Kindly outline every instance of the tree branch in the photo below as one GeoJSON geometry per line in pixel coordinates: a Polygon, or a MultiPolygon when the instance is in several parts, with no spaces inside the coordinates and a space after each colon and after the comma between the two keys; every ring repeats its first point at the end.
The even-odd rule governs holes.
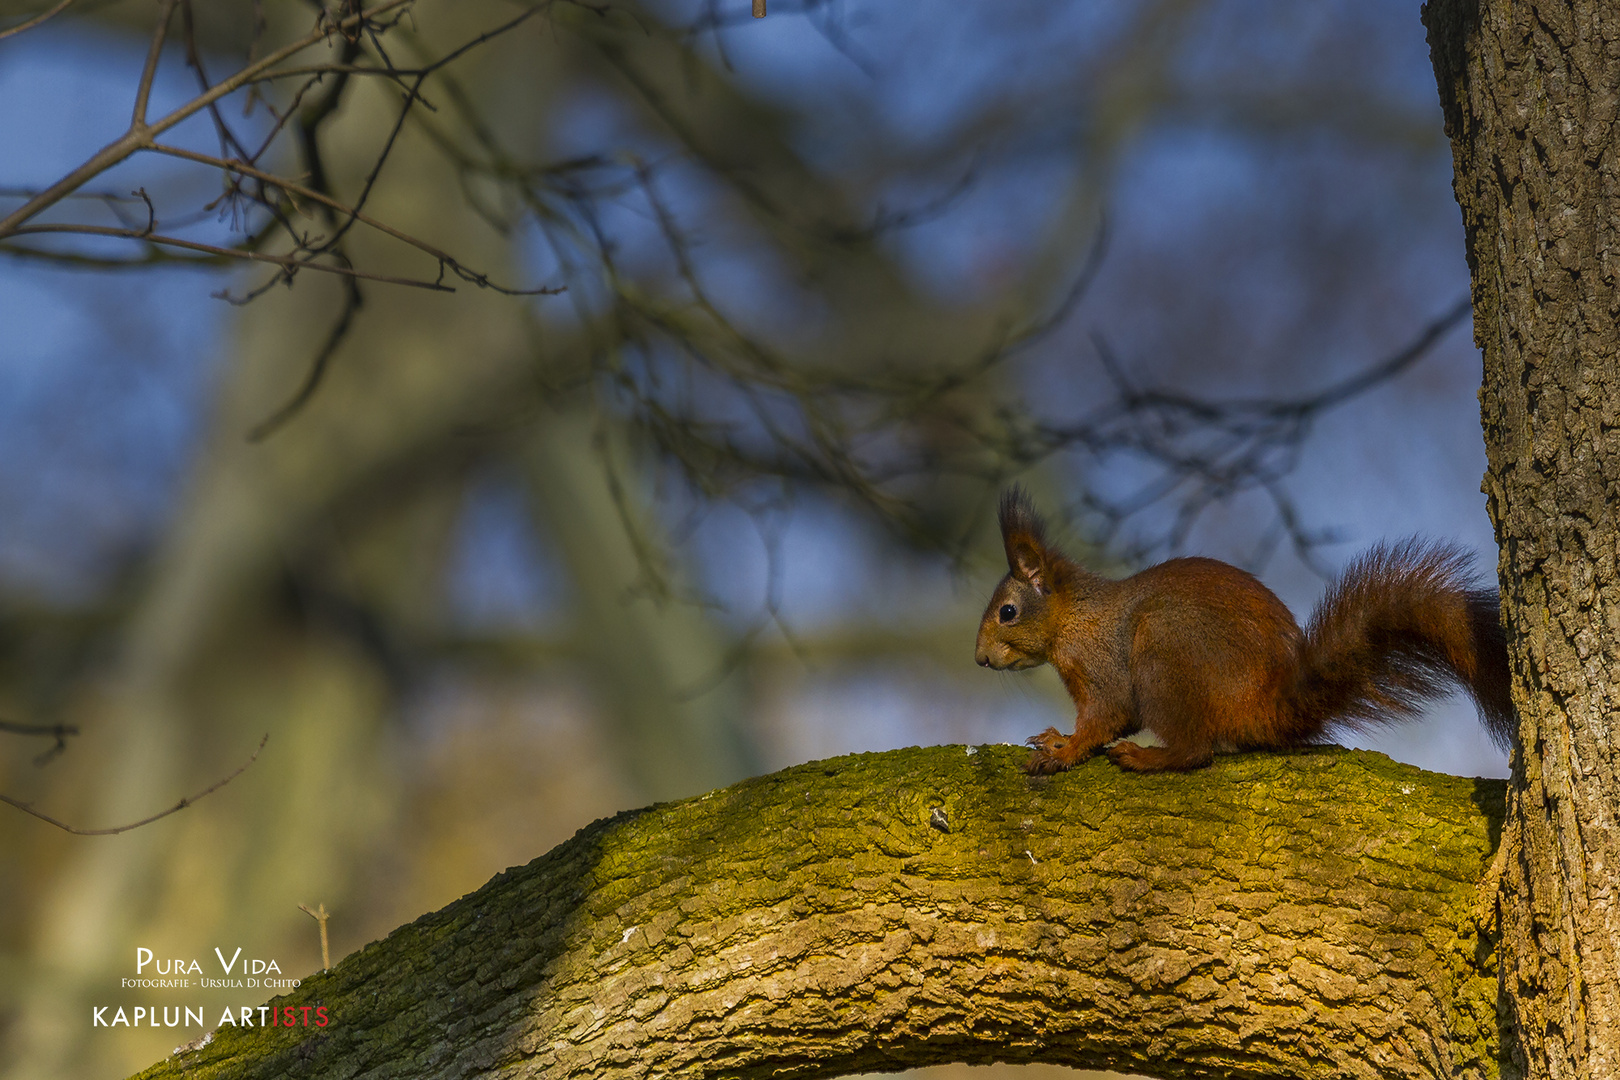
{"type": "Polygon", "coordinates": [[[430,1077],[820,1077],[952,1061],[1051,1062],[1179,1077],[1496,1077],[1498,1046],[1493,940],[1474,923],[1475,891],[1499,833],[1504,785],[1426,773],[1375,754],[1332,749],[1226,757],[1195,775],[1125,775],[1101,759],[1046,782],[1023,776],[1020,748],[950,746],[818,761],[682,802],[621,814],[309,979],[276,1006],[324,1005],[329,1027],[230,1028],[140,1074],[144,1077],[236,1078],[359,1075],[430,1077]]]}
{"type": "Polygon", "coordinates": [[[163,0],[149,51],[138,84],[130,127],[132,132],[146,128],[146,116],[151,88],[167,37],[169,25],[178,0],[163,0]]]}
{"type": "Polygon", "coordinates": [[[153,233],[148,230],[75,224],[24,225],[14,231],[14,235],[62,234],[103,236],[141,240],[151,244],[170,246],[227,258],[270,263],[291,271],[308,270],[441,292],[455,292],[454,288],[441,282],[365,272],[340,264],[336,265],[314,262],[308,256],[277,255],[207,244],[153,233]]]}
{"type": "Polygon", "coordinates": [[[0,720],[0,734],[49,737],[53,739],[53,745],[35,757],[34,762],[35,766],[42,766],[65,751],[67,747],[67,737],[80,735],[78,726],[58,723],[49,725],[27,724],[0,720]]]}
{"type": "MultiPolygon", "coordinates": [[[[123,134],[24,205],[0,220],[0,239],[18,233],[22,224],[68,196],[89,180],[141,150],[149,148],[153,139],[198,112],[255,80],[258,76],[282,61],[324,40],[330,32],[359,26],[363,21],[404,5],[409,0],[387,0],[333,25],[320,24],[312,32],[239,71],[152,124],[135,123],[123,134]]],[[[145,99],[137,98],[143,110],[145,99]]]]}
{"type": "Polygon", "coordinates": [[[361,222],[434,258],[443,269],[448,269],[462,280],[508,296],[555,295],[565,290],[563,286],[542,286],[526,289],[509,288],[491,281],[487,275],[468,268],[447,252],[343,203],[322,192],[264,171],[239,160],[211,156],[164,144],[154,144],[149,148],[158,153],[214,167],[228,175],[234,173],[258,180],[262,183],[320,204],[339,215],[361,222]]]}
{"type": "Polygon", "coordinates": [[[55,5],[15,26],[0,31],[0,40],[26,32],[44,23],[64,11],[72,4],[75,0],[59,0],[55,5]]]}
{"type": "Polygon", "coordinates": [[[0,793],[0,801],[71,834],[82,836],[94,836],[115,835],[141,827],[183,810],[225,786],[248,769],[256,760],[268,739],[268,732],[248,759],[235,770],[203,790],[192,795],[183,797],[173,806],[139,820],[118,826],[96,829],[89,829],[72,826],[33,808],[30,804],[0,793]]]}

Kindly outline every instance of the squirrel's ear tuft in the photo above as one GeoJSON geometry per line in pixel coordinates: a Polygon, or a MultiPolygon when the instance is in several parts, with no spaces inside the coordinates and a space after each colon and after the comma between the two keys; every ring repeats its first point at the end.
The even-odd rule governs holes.
{"type": "Polygon", "coordinates": [[[1052,592],[1052,577],[1051,554],[1046,543],[1044,523],[1033,507],[1028,496],[1021,487],[1014,485],[1003,493],[999,509],[999,521],[1010,573],[1044,593],[1052,592]]]}

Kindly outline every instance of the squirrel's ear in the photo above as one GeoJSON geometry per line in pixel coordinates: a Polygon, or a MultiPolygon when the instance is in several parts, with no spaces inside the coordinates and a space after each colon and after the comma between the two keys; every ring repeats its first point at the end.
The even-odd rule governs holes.
{"type": "Polygon", "coordinates": [[[1044,538],[1044,524],[1021,488],[1014,486],[1004,493],[1000,506],[999,519],[1009,570],[1013,576],[1033,586],[1042,593],[1051,593],[1050,553],[1044,538]]]}
{"type": "Polygon", "coordinates": [[[1004,539],[1009,568],[1012,575],[1036,588],[1041,594],[1049,594],[1051,589],[1045,549],[1037,539],[1027,534],[1015,534],[1004,539]]]}

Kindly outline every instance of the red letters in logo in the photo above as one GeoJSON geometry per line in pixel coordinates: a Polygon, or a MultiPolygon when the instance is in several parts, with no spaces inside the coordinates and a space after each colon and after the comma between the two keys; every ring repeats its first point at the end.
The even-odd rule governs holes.
{"type": "Polygon", "coordinates": [[[270,1026],[311,1026],[310,1013],[315,1013],[314,1027],[325,1027],[329,1023],[326,1006],[305,1006],[301,1007],[289,1006],[270,1010],[270,1026]]]}

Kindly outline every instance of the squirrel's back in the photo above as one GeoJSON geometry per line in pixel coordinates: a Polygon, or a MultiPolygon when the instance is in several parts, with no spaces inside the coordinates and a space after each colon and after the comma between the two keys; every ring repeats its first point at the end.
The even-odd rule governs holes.
{"type": "Polygon", "coordinates": [[[1140,594],[1132,618],[1133,682],[1138,684],[1137,698],[1152,715],[1142,717],[1144,726],[1161,734],[1168,728],[1178,728],[1202,741],[1238,748],[1291,745],[1309,741],[1321,728],[1302,722],[1293,707],[1293,690],[1303,635],[1291,612],[1273,592],[1247,571],[1222,561],[1200,557],[1173,559],[1142,571],[1124,583],[1140,594]]]}

